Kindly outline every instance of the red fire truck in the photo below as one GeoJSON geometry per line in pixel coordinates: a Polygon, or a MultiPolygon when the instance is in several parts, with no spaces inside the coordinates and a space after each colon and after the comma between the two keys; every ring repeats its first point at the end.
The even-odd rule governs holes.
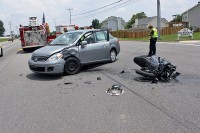
{"type": "Polygon", "coordinates": [[[47,23],[46,24],[38,25],[37,22],[37,17],[29,17],[29,26],[21,26],[21,24],[19,29],[20,33],[20,36],[22,49],[25,51],[28,49],[36,47],[40,47],[45,46],[52,40],[56,38],[56,35],[50,35],[49,32],[49,27],[47,23]]]}
{"type": "Polygon", "coordinates": [[[56,35],[57,37],[63,33],[66,32],[71,31],[78,30],[79,27],[75,25],[60,25],[56,26],[56,35]]]}

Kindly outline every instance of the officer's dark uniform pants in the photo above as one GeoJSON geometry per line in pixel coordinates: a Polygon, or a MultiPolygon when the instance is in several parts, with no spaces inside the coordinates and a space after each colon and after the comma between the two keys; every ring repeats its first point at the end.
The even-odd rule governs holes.
{"type": "Polygon", "coordinates": [[[156,55],[156,44],[157,38],[151,38],[150,41],[149,52],[148,56],[156,55]]]}

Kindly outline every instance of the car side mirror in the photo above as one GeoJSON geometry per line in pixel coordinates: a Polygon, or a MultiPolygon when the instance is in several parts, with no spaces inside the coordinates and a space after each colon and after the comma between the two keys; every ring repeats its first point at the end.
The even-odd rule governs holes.
{"type": "Polygon", "coordinates": [[[80,41],[81,47],[82,48],[84,48],[85,45],[87,45],[87,41],[82,41],[81,43],[80,41]]]}

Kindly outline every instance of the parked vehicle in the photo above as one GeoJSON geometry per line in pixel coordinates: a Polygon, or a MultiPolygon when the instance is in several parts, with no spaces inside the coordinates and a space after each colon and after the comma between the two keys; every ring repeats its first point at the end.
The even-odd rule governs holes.
{"type": "Polygon", "coordinates": [[[59,25],[57,26],[56,27],[56,37],[57,37],[65,32],[71,31],[78,30],[78,26],[74,25],[59,25]]]}
{"type": "Polygon", "coordinates": [[[7,39],[9,40],[7,41],[12,41],[13,43],[14,39],[15,38],[11,37],[7,39]]]}
{"type": "Polygon", "coordinates": [[[134,58],[134,62],[142,68],[140,70],[136,70],[136,73],[143,76],[147,78],[149,78],[155,81],[156,80],[166,81],[170,81],[172,78],[176,78],[176,77],[181,74],[178,72],[176,72],[176,66],[173,65],[168,61],[164,59],[160,59],[160,57],[154,56],[149,57],[147,56],[139,56],[134,58]]]}
{"type": "Polygon", "coordinates": [[[25,51],[28,49],[40,47],[46,46],[49,42],[56,38],[56,35],[50,35],[49,32],[49,27],[47,23],[40,25],[37,24],[37,17],[30,17],[29,20],[29,24],[28,26],[24,26],[20,25],[19,31],[20,35],[21,45],[22,49],[25,51]]]}
{"type": "Polygon", "coordinates": [[[30,68],[33,72],[40,73],[47,73],[49,74],[62,73],[64,72],[65,74],[72,75],[78,73],[80,69],[83,64],[100,62],[104,61],[108,61],[112,62],[116,61],[116,56],[119,54],[120,50],[119,40],[111,35],[110,35],[108,31],[104,30],[96,29],[92,29],[94,30],[82,30],[70,31],[65,33],[61,35],[51,42],[49,46],[46,46],[37,50],[33,52],[31,57],[28,62],[30,68]]]}
{"type": "Polygon", "coordinates": [[[4,56],[3,55],[3,49],[0,43],[0,57],[4,56]]]}

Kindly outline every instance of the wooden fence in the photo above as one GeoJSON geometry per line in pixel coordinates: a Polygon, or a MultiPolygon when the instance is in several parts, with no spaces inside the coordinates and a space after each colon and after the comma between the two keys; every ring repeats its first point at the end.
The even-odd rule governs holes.
{"type": "MultiPolygon", "coordinates": [[[[143,31],[112,31],[111,34],[116,37],[121,38],[139,38],[148,37],[149,31],[150,30],[145,30],[143,31]]],[[[164,35],[177,34],[179,30],[180,31],[182,28],[183,27],[175,27],[177,28],[173,27],[175,28],[164,28],[160,31],[161,35],[164,35]]]]}

